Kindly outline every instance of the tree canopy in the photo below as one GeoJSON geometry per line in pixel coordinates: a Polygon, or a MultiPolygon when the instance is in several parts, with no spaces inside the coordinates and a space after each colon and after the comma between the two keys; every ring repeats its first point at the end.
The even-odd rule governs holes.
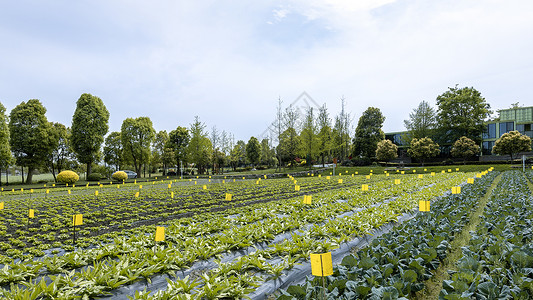
{"type": "Polygon", "coordinates": [[[258,138],[256,138],[252,136],[246,145],[246,153],[247,157],[251,163],[255,166],[259,163],[261,155],[261,145],[257,139],[258,138]]]}
{"type": "MultiPolygon", "coordinates": [[[[10,135],[8,123],[8,119],[6,114],[6,109],[1,102],[0,105],[0,169],[4,169],[8,167],[12,163],[13,159],[10,146],[10,135]]],[[[0,178],[0,185],[1,183],[1,176],[0,178]]]]}
{"type": "Polygon", "coordinates": [[[451,155],[455,157],[459,157],[463,158],[463,163],[465,163],[467,158],[472,157],[479,153],[480,148],[474,141],[470,139],[465,136],[463,136],[456,141],[455,141],[452,147],[451,151],[451,155]]]}
{"type": "Polygon", "coordinates": [[[155,135],[155,131],[153,128],[152,121],[147,117],[139,117],[134,119],[130,118],[125,119],[122,124],[120,137],[123,149],[123,157],[125,161],[133,163],[136,170],[137,174],[141,174],[141,166],[148,163],[150,159],[150,153],[151,155],[150,147],[155,135]]]}
{"type": "Polygon", "coordinates": [[[199,174],[203,174],[204,173],[209,164],[211,152],[212,152],[212,144],[205,131],[205,125],[200,121],[198,116],[196,116],[194,121],[190,128],[191,136],[190,141],[188,145],[188,152],[190,155],[190,161],[194,163],[198,169],[199,174]]]}
{"type": "Polygon", "coordinates": [[[369,107],[362,115],[359,119],[356,129],[355,136],[353,141],[354,145],[354,156],[371,158],[375,156],[378,142],[385,138],[384,132],[381,130],[385,118],[378,108],[369,107]]]}
{"type": "Polygon", "coordinates": [[[414,138],[432,137],[434,130],[436,126],[436,114],[434,109],[430,106],[428,102],[422,101],[417,108],[415,108],[409,115],[409,120],[404,120],[404,124],[408,132],[408,138],[407,142],[414,138]]]}
{"type": "Polygon", "coordinates": [[[511,161],[513,160],[513,156],[523,152],[531,151],[531,138],[527,136],[522,134],[518,131],[511,131],[504,134],[498,139],[496,141],[492,149],[492,154],[506,155],[510,155],[511,161]]]}
{"type": "Polygon", "coordinates": [[[439,145],[429,138],[425,137],[420,139],[413,139],[410,144],[410,148],[408,150],[408,154],[412,157],[420,160],[424,165],[425,160],[437,156],[440,152],[439,145]]]}
{"type": "Polygon", "coordinates": [[[104,161],[109,165],[114,166],[116,171],[120,170],[121,166],[123,162],[123,151],[121,139],[121,133],[113,131],[105,138],[104,155],[104,161]]]}
{"type": "Polygon", "coordinates": [[[187,149],[190,139],[189,129],[179,126],[174,130],[172,130],[169,134],[168,146],[172,149],[176,166],[180,166],[180,162],[187,163],[187,149]]]}
{"type": "Polygon", "coordinates": [[[397,153],[398,149],[398,147],[389,140],[385,139],[378,142],[376,152],[376,158],[381,161],[385,161],[387,162],[398,157],[397,153]]]}
{"type": "Polygon", "coordinates": [[[71,145],[73,150],[77,156],[79,162],[87,164],[87,175],[91,174],[91,164],[99,159],[100,148],[108,131],[109,112],[101,99],[88,93],[83,93],[78,100],[72,121],[71,145]]]}

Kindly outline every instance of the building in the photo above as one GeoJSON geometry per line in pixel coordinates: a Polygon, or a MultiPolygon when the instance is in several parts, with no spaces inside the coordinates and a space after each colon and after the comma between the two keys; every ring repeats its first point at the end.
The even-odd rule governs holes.
{"type": "Polygon", "coordinates": [[[517,108],[503,109],[498,111],[499,117],[492,121],[487,122],[486,129],[482,137],[482,155],[490,155],[495,142],[504,133],[516,130],[523,134],[533,138],[533,107],[515,107],[517,108]]]}

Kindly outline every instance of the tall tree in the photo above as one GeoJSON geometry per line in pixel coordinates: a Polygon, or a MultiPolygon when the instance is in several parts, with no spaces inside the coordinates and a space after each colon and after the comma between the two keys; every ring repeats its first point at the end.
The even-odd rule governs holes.
{"type": "Polygon", "coordinates": [[[232,150],[230,160],[234,171],[236,171],[237,167],[242,165],[246,163],[246,145],[244,141],[241,140],[237,141],[237,142],[232,150]]]}
{"type": "Polygon", "coordinates": [[[456,157],[460,157],[463,158],[463,163],[466,164],[466,159],[470,157],[472,157],[479,153],[479,151],[480,147],[472,140],[464,136],[460,138],[453,144],[451,151],[452,156],[456,157]]]}
{"type": "MultiPolygon", "coordinates": [[[[8,175],[8,166],[12,163],[13,159],[10,146],[10,135],[8,123],[8,119],[6,115],[6,109],[1,102],[0,105],[0,171],[6,169],[6,178],[8,175]]],[[[1,171],[0,174],[0,185],[2,184],[1,179],[1,171]]]]}
{"type": "Polygon", "coordinates": [[[198,169],[199,174],[203,174],[208,166],[210,160],[210,156],[212,152],[212,145],[205,131],[205,125],[200,121],[197,115],[194,122],[190,127],[191,137],[188,147],[188,152],[192,161],[198,169]]]}
{"type": "Polygon", "coordinates": [[[123,162],[123,149],[121,139],[121,133],[113,131],[105,138],[104,155],[104,162],[111,166],[114,166],[116,171],[120,170],[123,162]]]}
{"type": "Polygon", "coordinates": [[[415,108],[409,115],[409,120],[404,120],[404,124],[408,132],[407,141],[408,142],[414,138],[419,139],[425,137],[433,137],[433,132],[436,126],[436,114],[435,110],[431,107],[427,101],[422,101],[417,108],[415,108]]]}
{"type": "Polygon", "coordinates": [[[11,112],[9,125],[10,133],[10,145],[16,159],[16,163],[23,167],[27,167],[28,171],[26,183],[31,184],[33,172],[36,168],[43,166],[46,160],[53,150],[57,143],[53,129],[45,115],[46,109],[38,99],[32,99],[27,102],[23,102],[15,107],[11,112]]]}
{"type": "Polygon", "coordinates": [[[379,108],[369,107],[362,115],[359,120],[356,130],[354,141],[354,156],[360,156],[370,158],[375,157],[378,142],[384,139],[385,135],[381,128],[385,119],[379,108]]]}
{"type": "Polygon", "coordinates": [[[318,121],[317,119],[319,131],[318,135],[319,143],[319,153],[321,157],[321,161],[323,166],[325,165],[325,158],[331,156],[332,140],[331,119],[329,118],[329,114],[325,104],[319,108],[318,121]]]}
{"type": "Polygon", "coordinates": [[[279,169],[281,172],[282,162],[282,154],[280,151],[281,147],[278,146],[281,142],[281,136],[285,129],[284,127],[283,116],[282,105],[282,101],[280,97],[278,97],[278,104],[276,113],[276,117],[275,132],[278,143],[277,151],[278,159],[279,169]]]}
{"type": "Polygon", "coordinates": [[[492,149],[492,153],[502,155],[510,155],[511,161],[513,161],[513,155],[517,155],[521,152],[531,151],[531,138],[527,136],[522,134],[518,131],[511,131],[504,134],[499,138],[496,141],[492,149]]]}
{"type": "Polygon", "coordinates": [[[150,159],[150,147],[155,135],[155,131],[153,128],[152,121],[147,117],[139,117],[137,118],[128,118],[123,121],[121,129],[121,140],[123,148],[124,158],[127,161],[133,163],[134,166],[138,175],[140,175],[142,165],[148,163],[150,159]]]}
{"type": "Polygon", "coordinates": [[[425,137],[420,139],[413,139],[410,144],[410,148],[408,150],[408,154],[412,157],[418,159],[422,162],[422,165],[424,165],[425,160],[437,156],[440,152],[439,145],[429,138],[425,137]]]}
{"type": "Polygon", "coordinates": [[[378,142],[376,152],[376,158],[381,161],[385,161],[387,162],[398,157],[397,153],[398,149],[398,147],[389,140],[385,139],[378,142]]]}
{"type": "Polygon", "coordinates": [[[188,146],[190,139],[189,129],[179,126],[174,130],[169,133],[169,138],[168,147],[171,148],[174,154],[174,158],[177,168],[181,168],[181,164],[187,162],[188,146]]]}
{"type": "Polygon", "coordinates": [[[308,107],[302,125],[302,131],[300,135],[302,143],[302,148],[303,152],[306,157],[306,161],[311,169],[312,162],[318,153],[319,151],[318,147],[319,141],[317,133],[317,128],[312,107],[308,107]]]}
{"type": "Polygon", "coordinates": [[[473,140],[478,144],[481,142],[481,136],[485,126],[484,122],[491,114],[490,106],[482,96],[480,92],[471,87],[458,88],[457,85],[437,97],[437,120],[439,125],[438,129],[441,143],[451,143],[463,136],[473,140]]]}
{"type": "Polygon", "coordinates": [[[164,159],[165,149],[167,145],[169,140],[169,136],[166,130],[162,130],[156,133],[153,143],[152,156],[152,164],[159,165],[163,168],[162,176],[166,176],[166,170],[169,162],[164,159]]]}
{"type": "Polygon", "coordinates": [[[261,164],[266,165],[270,167],[273,165],[273,161],[275,161],[275,154],[272,150],[269,144],[269,139],[266,138],[261,141],[261,156],[260,161],[261,159],[261,164]]]}
{"type": "Polygon", "coordinates": [[[301,151],[302,145],[300,137],[296,132],[294,128],[288,128],[282,133],[280,142],[278,146],[279,150],[278,150],[281,154],[282,160],[289,162],[294,167],[293,163],[298,154],[301,151]]]}
{"type": "Polygon", "coordinates": [[[108,130],[109,113],[101,99],[88,93],[83,93],[78,100],[72,121],[71,147],[76,154],[78,159],[82,163],[87,164],[87,176],[92,172],[91,164],[99,160],[100,149],[108,130]]]}
{"type": "Polygon", "coordinates": [[[212,155],[212,165],[213,175],[217,169],[217,165],[219,161],[218,159],[219,149],[220,138],[220,134],[216,126],[213,126],[211,131],[210,138],[213,150],[212,155]]]}
{"type": "Polygon", "coordinates": [[[52,130],[54,137],[54,141],[58,141],[54,144],[54,148],[48,157],[47,164],[48,168],[52,174],[55,182],[56,180],[56,174],[60,173],[65,166],[67,161],[72,156],[71,148],[69,144],[70,134],[70,129],[65,127],[62,123],[51,123],[52,130]]]}
{"type": "Polygon", "coordinates": [[[246,153],[247,157],[254,167],[259,163],[261,155],[261,145],[257,139],[258,138],[256,138],[252,136],[249,140],[246,146],[246,153]]]}

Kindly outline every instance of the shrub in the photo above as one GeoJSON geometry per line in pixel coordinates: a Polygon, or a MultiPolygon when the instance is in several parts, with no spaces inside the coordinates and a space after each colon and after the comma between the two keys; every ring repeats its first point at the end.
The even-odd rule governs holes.
{"type": "Polygon", "coordinates": [[[79,179],[79,175],[74,172],[69,170],[67,170],[60,172],[57,176],[57,181],[67,184],[72,184],[76,183],[79,179]]]}
{"type": "Polygon", "coordinates": [[[100,173],[92,173],[88,175],[87,180],[90,181],[99,181],[102,177],[100,173]]]}
{"type": "Polygon", "coordinates": [[[123,181],[127,180],[128,176],[125,172],[121,171],[118,171],[112,174],[112,178],[117,181],[123,181]]]}

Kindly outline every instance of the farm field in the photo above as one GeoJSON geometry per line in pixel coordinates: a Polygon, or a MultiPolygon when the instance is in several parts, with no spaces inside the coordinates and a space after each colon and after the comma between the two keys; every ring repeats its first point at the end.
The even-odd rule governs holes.
{"type": "MultiPolygon", "coordinates": [[[[522,197],[524,207],[531,204],[526,177],[521,172],[509,171],[500,176],[498,171],[465,172],[444,168],[440,172],[396,173],[365,175],[345,173],[339,176],[314,176],[245,180],[222,179],[160,180],[147,183],[121,183],[103,182],[98,186],[57,187],[46,189],[9,191],[2,194],[3,208],[0,212],[0,296],[9,299],[71,299],[88,298],[123,299],[200,299],[241,298],[264,299],[274,292],[288,299],[327,294],[334,298],[370,297],[397,290],[399,296],[410,298],[423,290],[425,284],[446,258],[456,234],[462,232],[478,202],[490,188],[497,201],[511,200],[509,195],[522,197]],[[299,286],[286,287],[296,281],[303,281],[310,273],[309,254],[330,252],[340,261],[333,276],[327,277],[327,291],[321,290],[322,281],[310,280],[299,286]],[[346,250],[355,241],[371,243],[351,256],[346,250]],[[431,200],[431,212],[417,213],[419,200],[431,200]],[[156,226],[164,227],[164,240],[155,242],[156,226]],[[77,214],[83,214],[83,225],[72,227],[73,217],[77,214]],[[382,229],[383,235],[371,241],[362,238],[382,229]],[[450,195],[451,188],[462,186],[462,193],[450,195]],[[506,191],[525,188],[522,194],[512,194],[506,191]],[[311,196],[309,204],[303,204],[304,196],[311,196]],[[468,178],[475,178],[474,184],[466,184],[468,178]],[[35,216],[29,219],[30,208],[35,216]],[[74,229],[77,241],[73,244],[74,229]],[[407,220],[398,225],[398,219],[407,220]]],[[[462,276],[445,281],[443,293],[452,294],[448,286],[465,286],[462,276]]],[[[519,255],[531,259],[531,249],[524,248],[519,255]]]]}

